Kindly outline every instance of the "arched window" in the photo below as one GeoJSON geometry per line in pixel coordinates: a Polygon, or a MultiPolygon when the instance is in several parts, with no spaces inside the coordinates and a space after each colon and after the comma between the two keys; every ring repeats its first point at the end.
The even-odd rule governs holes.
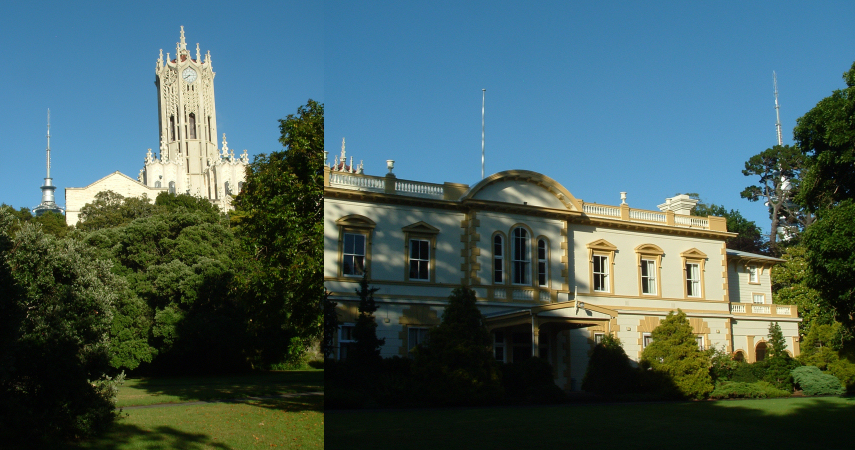
{"type": "Polygon", "coordinates": [[[231,193],[229,181],[225,181],[224,186],[225,194],[227,195],[231,195],[231,193]]]}
{"type": "Polygon", "coordinates": [[[170,181],[169,184],[168,192],[171,194],[175,194],[176,192],[176,188],[175,183],[174,181],[170,181]]]}
{"type": "Polygon", "coordinates": [[[159,180],[155,182],[155,186],[156,188],[160,188],[161,186],[161,180],[160,182],[159,180]]]}
{"type": "Polygon", "coordinates": [[[497,233],[493,238],[493,283],[498,284],[504,283],[504,243],[503,236],[497,233]]]}
{"type": "Polygon", "coordinates": [[[512,255],[513,269],[512,280],[513,284],[530,284],[530,279],[529,275],[530,267],[529,242],[528,233],[526,229],[519,227],[513,230],[512,235],[512,255]]]}
{"type": "Polygon", "coordinates": [[[767,347],[765,342],[761,342],[757,344],[756,349],[756,357],[754,361],[759,362],[764,360],[766,355],[767,347]]]}
{"type": "Polygon", "coordinates": [[[537,258],[538,262],[537,264],[538,286],[544,287],[548,285],[548,256],[547,247],[545,239],[539,239],[537,245],[537,258]]]}

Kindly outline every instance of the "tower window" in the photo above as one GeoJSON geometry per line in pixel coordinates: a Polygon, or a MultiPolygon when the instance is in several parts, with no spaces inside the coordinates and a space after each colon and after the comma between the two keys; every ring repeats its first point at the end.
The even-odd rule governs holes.
{"type": "Polygon", "coordinates": [[[212,142],[213,141],[212,137],[211,128],[211,118],[212,117],[208,116],[208,136],[207,134],[208,141],[212,142]]]}
{"type": "Polygon", "coordinates": [[[229,181],[225,181],[224,186],[225,194],[228,195],[232,195],[229,184],[229,181]]]}
{"type": "Polygon", "coordinates": [[[175,194],[176,192],[175,182],[174,181],[170,181],[169,184],[168,192],[171,194],[175,194]]]}
{"type": "Polygon", "coordinates": [[[188,139],[196,139],[196,118],[194,113],[190,113],[192,114],[189,114],[189,126],[188,139]]]}
{"type": "Polygon", "coordinates": [[[171,142],[175,141],[175,118],[174,116],[170,116],[169,122],[170,120],[169,135],[169,141],[171,142]]]}

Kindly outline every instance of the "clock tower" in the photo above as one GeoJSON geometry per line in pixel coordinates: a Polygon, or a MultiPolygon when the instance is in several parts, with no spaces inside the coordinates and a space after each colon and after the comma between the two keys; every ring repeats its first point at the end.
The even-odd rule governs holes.
{"type": "Polygon", "coordinates": [[[214,81],[215,73],[212,69],[210,50],[205,54],[203,59],[197,43],[194,59],[187,47],[182,25],[174,59],[168,52],[164,61],[162,49],[155,68],[155,83],[158,95],[159,136],[160,148],[159,158],[149,150],[145,167],[141,172],[139,181],[151,187],[168,189],[172,193],[181,194],[185,193],[208,198],[226,210],[231,196],[236,195],[244,180],[244,169],[249,160],[245,149],[240,158],[235,158],[233,149],[230,154],[223,134],[223,150],[218,149],[216,111],[214,95],[214,81]]]}

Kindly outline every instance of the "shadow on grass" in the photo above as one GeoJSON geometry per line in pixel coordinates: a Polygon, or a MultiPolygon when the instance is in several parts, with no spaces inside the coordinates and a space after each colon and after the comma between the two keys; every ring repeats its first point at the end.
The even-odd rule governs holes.
{"type": "Polygon", "coordinates": [[[546,406],[481,408],[449,408],[383,411],[327,411],[325,417],[325,444],[328,448],[377,449],[406,447],[410,449],[531,448],[550,448],[564,446],[603,446],[605,436],[610,447],[671,449],[690,446],[694,449],[785,448],[852,448],[852,437],[843,427],[855,419],[855,399],[824,397],[757,400],[601,404],[595,403],[546,406]],[[383,429],[383,440],[364,439],[378,429],[383,429]]]}
{"type": "Polygon", "coordinates": [[[184,432],[169,426],[157,426],[150,430],[142,429],[138,425],[115,423],[108,434],[100,438],[78,444],[61,447],[65,450],[114,450],[130,448],[149,449],[174,449],[197,450],[213,448],[214,449],[232,449],[232,447],[222,443],[215,442],[212,437],[205,434],[184,432]]]}
{"type": "Polygon", "coordinates": [[[129,380],[120,391],[119,398],[123,405],[147,404],[165,402],[183,402],[237,399],[252,397],[272,397],[283,394],[324,391],[324,371],[308,370],[306,371],[287,371],[224,376],[166,377],[154,377],[129,380]],[[162,401],[157,397],[164,397],[162,401]]]}

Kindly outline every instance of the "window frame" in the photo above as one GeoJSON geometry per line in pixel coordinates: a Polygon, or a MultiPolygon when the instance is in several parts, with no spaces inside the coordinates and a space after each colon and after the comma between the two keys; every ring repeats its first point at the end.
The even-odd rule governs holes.
{"type": "Polygon", "coordinates": [[[404,280],[422,283],[431,283],[435,282],[436,251],[437,236],[441,230],[423,221],[420,221],[404,227],[403,226],[402,231],[404,235],[404,280]],[[410,278],[411,249],[410,245],[415,241],[428,241],[428,279],[410,278]]]}
{"type": "Polygon", "coordinates": [[[429,340],[430,327],[420,326],[411,326],[407,325],[407,353],[408,357],[413,358],[413,351],[417,346],[426,342],[429,340]],[[424,332],[420,334],[418,332],[416,341],[415,345],[411,345],[412,335],[412,331],[420,332],[424,332]]]}
{"type": "Polygon", "coordinates": [[[532,250],[531,245],[533,232],[527,227],[519,224],[513,226],[509,234],[510,260],[510,284],[514,286],[532,286],[534,282],[532,274],[532,250]],[[517,230],[521,230],[525,233],[523,245],[520,248],[524,249],[523,259],[516,259],[517,241],[518,237],[514,235],[517,230]],[[518,273],[524,276],[521,282],[516,282],[518,273]],[[521,266],[521,270],[517,269],[521,266]]]}
{"type": "Polygon", "coordinates": [[[343,235],[342,264],[342,276],[349,277],[360,278],[365,274],[366,270],[365,257],[367,244],[367,240],[364,233],[357,232],[345,231],[343,235]],[[348,266],[345,262],[345,260],[350,257],[354,257],[354,262],[357,257],[362,258],[361,269],[361,273],[355,273],[358,265],[354,263],[353,268],[354,273],[347,273],[346,269],[348,266]],[[348,253],[348,236],[352,236],[354,240],[354,248],[352,253],[348,253]],[[357,252],[357,238],[361,238],[361,252],[357,252]]]}
{"type": "Polygon", "coordinates": [[[696,248],[692,249],[685,251],[680,254],[682,262],[683,280],[683,290],[684,298],[689,299],[705,299],[705,262],[708,256],[696,248]],[[689,277],[688,267],[690,264],[698,266],[698,291],[697,295],[690,295],[688,287],[689,277]]]}
{"type": "Polygon", "coordinates": [[[745,266],[748,273],[748,283],[754,285],[760,285],[760,275],[761,271],[759,266],[752,264],[745,266]]]}
{"type": "Polygon", "coordinates": [[[534,280],[537,287],[549,289],[551,283],[550,276],[550,251],[549,240],[543,236],[539,236],[536,241],[535,251],[537,252],[537,267],[535,268],[536,280],[534,280]],[[543,244],[543,258],[541,258],[541,244],[543,244]],[[545,282],[541,283],[541,275],[542,275],[545,282]]]}
{"type": "Polygon", "coordinates": [[[354,327],[355,327],[355,323],[341,323],[337,335],[338,341],[336,347],[336,359],[341,361],[345,359],[342,355],[342,350],[344,345],[350,346],[356,343],[356,340],[352,338],[347,340],[343,339],[344,332],[345,328],[351,329],[351,334],[354,327]]]}
{"type": "Polygon", "coordinates": [[[661,274],[662,258],[664,251],[659,247],[653,244],[643,244],[638,246],[634,249],[636,254],[638,269],[638,295],[650,298],[662,298],[662,288],[661,284],[662,278],[661,274]],[[645,261],[649,261],[653,263],[653,268],[654,286],[655,292],[649,293],[644,292],[645,285],[642,265],[645,261]]]}
{"type": "Polygon", "coordinates": [[[361,278],[363,275],[344,275],[344,246],[345,234],[362,234],[365,238],[365,250],[363,270],[369,280],[370,279],[371,257],[371,253],[373,233],[376,223],[367,217],[355,214],[342,217],[336,220],[336,224],[339,230],[337,264],[337,274],[339,278],[350,280],[361,278]]]}
{"type": "Polygon", "coordinates": [[[587,244],[588,251],[589,271],[589,293],[593,295],[613,294],[615,292],[614,285],[614,278],[615,254],[617,247],[602,238],[598,240],[587,244]],[[605,257],[607,262],[605,266],[607,270],[605,284],[606,290],[594,290],[594,256],[605,257]]]}
{"type": "Polygon", "coordinates": [[[506,261],[506,239],[503,233],[496,231],[491,238],[491,268],[492,272],[491,276],[492,284],[497,285],[504,285],[508,284],[506,261]],[[497,272],[501,275],[502,280],[497,281],[496,276],[497,272]],[[496,249],[500,249],[501,255],[496,256],[496,249]],[[497,246],[496,241],[497,237],[501,241],[497,246]]]}
{"type": "Polygon", "coordinates": [[[705,337],[704,336],[700,334],[696,334],[695,336],[696,338],[696,342],[698,345],[699,350],[704,351],[706,347],[705,337]]]}
{"type": "Polygon", "coordinates": [[[647,349],[645,348],[653,342],[652,334],[649,332],[643,332],[642,335],[642,350],[647,349]]]}
{"type": "Polygon", "coordinates": [[[766,304],[765,299],[766,297],[765,293],[758,293],[754,292],[756,293],[752,293],[752,304],[766,304]],[[758,297],[762,300],[761,302],[757,302],[758,297]]]}

